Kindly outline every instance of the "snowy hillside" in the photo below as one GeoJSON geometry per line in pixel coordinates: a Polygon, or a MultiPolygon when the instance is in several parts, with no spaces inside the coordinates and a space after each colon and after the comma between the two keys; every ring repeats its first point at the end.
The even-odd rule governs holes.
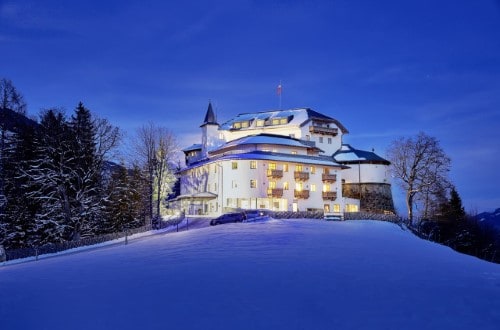
{"type": "Polygon", "coordinates": [[[362,221],[328,222],[312,220],[272,220],[268,222],[230,224],[150,237],[132,241],[127,245],[114,246],[27,263],[0,267],[0,329],[453,329],[497,329],[500,322],[500,266],[457,253],[448,248],[419,239],[389,223],[362,221]]]}

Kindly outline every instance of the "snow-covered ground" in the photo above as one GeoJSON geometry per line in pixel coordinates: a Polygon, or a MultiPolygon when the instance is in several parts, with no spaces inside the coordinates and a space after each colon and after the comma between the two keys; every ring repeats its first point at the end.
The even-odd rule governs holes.
{"type": "Polygon", "coordinates": [[[455,329],[500,329],[500,266],[457,253],[446,247],[422,240],[390,223],[365,221],[328,222],[313,220],[271,220],[266,222],[229,224],[175,233],[168,233],[130,241],[128,245],[115,245],[38,261],[0,267],[0,329],[455,329]]]}

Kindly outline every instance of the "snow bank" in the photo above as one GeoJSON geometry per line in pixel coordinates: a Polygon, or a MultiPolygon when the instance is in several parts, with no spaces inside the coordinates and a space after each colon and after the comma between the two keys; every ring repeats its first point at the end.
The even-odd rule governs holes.
{"type": "Polygon", "coordinates": [[[313,220],[271,220],[266,222],[229,224],[155,236],[132,241],[128,245],[110,246],[81,253],[0,268],[0,318],[3,329],[270,329],[496,329],[500,321],[500,266],[457,253],[448,248],[419,239],[390,223],[363,221],[329,222],[313,220]]]}

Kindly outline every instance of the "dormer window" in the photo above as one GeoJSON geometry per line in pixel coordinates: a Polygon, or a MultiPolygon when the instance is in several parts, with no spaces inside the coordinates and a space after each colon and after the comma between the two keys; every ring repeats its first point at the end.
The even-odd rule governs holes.
{"type": "Polygon", "coordinates": [[[279,118],[275,118],[273,119],[272,120],[272,125],[278,125],[280,124],[280,120],[279,118]]]}
{"type": "Polygon", "coordinates": [[[236,122],[233,124],[233,128],[236,129],[240,129],[241,127],[241,122],[236,122]]]}
{"type": "Polygon", "coordinates": [[[280,124],[287,124],[288,122],[288,118],[281,118],[280,120],[280,124]]]}
{"type": "Polygon", "coordinates": [[[256,126],[259,127],[263,127],[265,124],[265,120],[262,120],[260,119],[256,121],[256,126]]]}
{"type": "Polygon", "coordinates": [[[247,121],[243,122],[241,122],[241,127],[244,128],[248,128],[249,126],[249,122],[247,121]]]}

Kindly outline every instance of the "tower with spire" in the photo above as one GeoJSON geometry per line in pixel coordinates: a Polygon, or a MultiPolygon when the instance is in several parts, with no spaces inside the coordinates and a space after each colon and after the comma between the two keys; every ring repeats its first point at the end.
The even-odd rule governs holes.
{"type": "Polygon", "coordinates": [[[204,121],[201,126],[202,132],[202,143],[201,158],[205,158],[208,157],[208,152],[218,146],[218,135],[219,125],[217,122],[215,114],[213,110],[211,102],[209,100],[208,108],[205,117],[204,121]]]}

